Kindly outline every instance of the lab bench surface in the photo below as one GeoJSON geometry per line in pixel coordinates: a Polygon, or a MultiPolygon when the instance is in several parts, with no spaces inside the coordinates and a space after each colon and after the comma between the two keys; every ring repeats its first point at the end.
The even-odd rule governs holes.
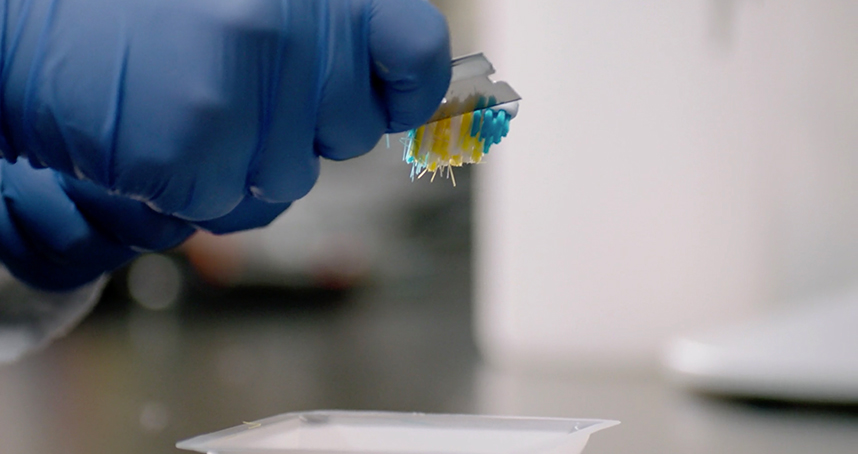
{"type": "Polygon", "coordinates": [[[238,292],[227,311],[220,300],[217,311],[197,315],[139,309],[93,316],[64,340],[17,364],[0,368],[0,437],[3,454],[101,453],[154,454],[179,452],[172,446],[177,440],[280,413],[325,408],[611,418],[623,421],[621,425],[593,436],[585,452],[592,454],[647,453],[855,453],[858,446],[858,413],[852,409],[822,409],[724,401],[693,396],[670,387],[656,372],[585,370],[566,375],[509,374],[481,365],[470,331],[468,254],[446,254],[414,278],[381,282],[338,295],[334,304],[303,305],[297,310],[258,310],[258,301],[243,300],[238,292]]]}

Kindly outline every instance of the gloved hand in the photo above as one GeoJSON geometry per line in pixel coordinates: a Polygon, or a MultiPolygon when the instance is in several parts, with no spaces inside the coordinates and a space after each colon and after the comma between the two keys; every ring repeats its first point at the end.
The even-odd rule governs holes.
{"type": "Polygon", "coordinates": [[[0,256],[14,274],[37,286],[60,289],[77,286],[129,259],[137,250],[176,244],[199,227],[222,233],[266,225],[292,202],[309,192],[319,174],[318,158],[347,159],[369,151],[383,133],[409,129],[429,119],[449,85],[450,57],[446,24],[438,10],[421,0],[9,0],[3,4],[6,28],[0,46],[0,149],[9,162],[24,156],[30,163],[4,164],[0,213],[0,256]],[[57,170],[36,171],[29,165],[57,170]]]}

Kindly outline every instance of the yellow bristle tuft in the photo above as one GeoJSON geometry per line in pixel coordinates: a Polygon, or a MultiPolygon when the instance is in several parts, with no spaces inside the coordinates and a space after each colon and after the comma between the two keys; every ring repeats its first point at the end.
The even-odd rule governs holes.
{"type": "Polygon", "coordinates": [[[431,153],[437,158],[443,161],[448,160],[450,155],[451,118],[447,118],[437,122],[433,138],[434,140],[431,153]]]}
{"type": "Polygon", "coordinates": [[[473,112],[468,112],[461,117],[461,123],[459,135],[459,147],[464,150],[468,149],[467,148],[468,139],[470,139],[470,130],[472,126],[474,116],[473,112]]]}
{"type": "Polygon", "coordinates": [[[477,150],[472,150],[471,153],[471,158],[474,163],[478,163],[481,161],[483,154],[481,151],[477,150]]]}

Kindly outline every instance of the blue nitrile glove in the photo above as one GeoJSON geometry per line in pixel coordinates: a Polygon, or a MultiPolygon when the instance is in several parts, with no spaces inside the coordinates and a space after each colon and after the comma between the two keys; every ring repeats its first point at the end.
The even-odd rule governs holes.
{"type": "Polygon", "coordinates": [[[89,182],[75,181],[73,187],[65,185],[73,180],[65,180],[53,169],[33,169],[25,159],[12,164],[0,160],[0,259],[16,277],[36,287],[51,290],[67,290],[89,282],[129,260],[141,250],[160,250],[175,246],[189,236],[194,230],[186,221],[154,212],[143,203],[120,196],[107,194],[105,190],[89,182]]]}
{"type": "Polygon", "coordinates": [[[410,129],[430,118],[449,84],[450,58],[446,23],[438,11],[424,0],[10,0],[0,1],[5,26],[0,45],[0,150],[8,161],[25,156],[32,166],[57,170],[35,171],[25,162],[3,165],[3,197],[0,209],[0,256],[15,275],[37,286],[59,289],[77,286],[133,256],[136,250],[167,247],[183,240],[196,226],[221,233],[266,225],[294,200],[308,193],[318,176],[318,158],[347,159],[369,151],[383,133],[410,129]]]}

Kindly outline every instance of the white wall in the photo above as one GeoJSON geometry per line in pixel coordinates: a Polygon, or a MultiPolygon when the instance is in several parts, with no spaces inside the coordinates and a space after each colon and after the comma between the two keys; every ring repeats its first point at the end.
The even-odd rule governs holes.
{"type": "Polygon", "coordinates": [[[481,2],[480,46],[524,99],[509,137],[479,169],[477,190],[476,328],[479,345],[492,363],[514,365],[538,363],[564,367],[590,364],[651,365],[662,342],[671,335],[750,316],[783,300],[846,283],[858,275],[858,152],[858,5],[852,2],[674,1],[541,1],[485,0],[481,2]]]}

